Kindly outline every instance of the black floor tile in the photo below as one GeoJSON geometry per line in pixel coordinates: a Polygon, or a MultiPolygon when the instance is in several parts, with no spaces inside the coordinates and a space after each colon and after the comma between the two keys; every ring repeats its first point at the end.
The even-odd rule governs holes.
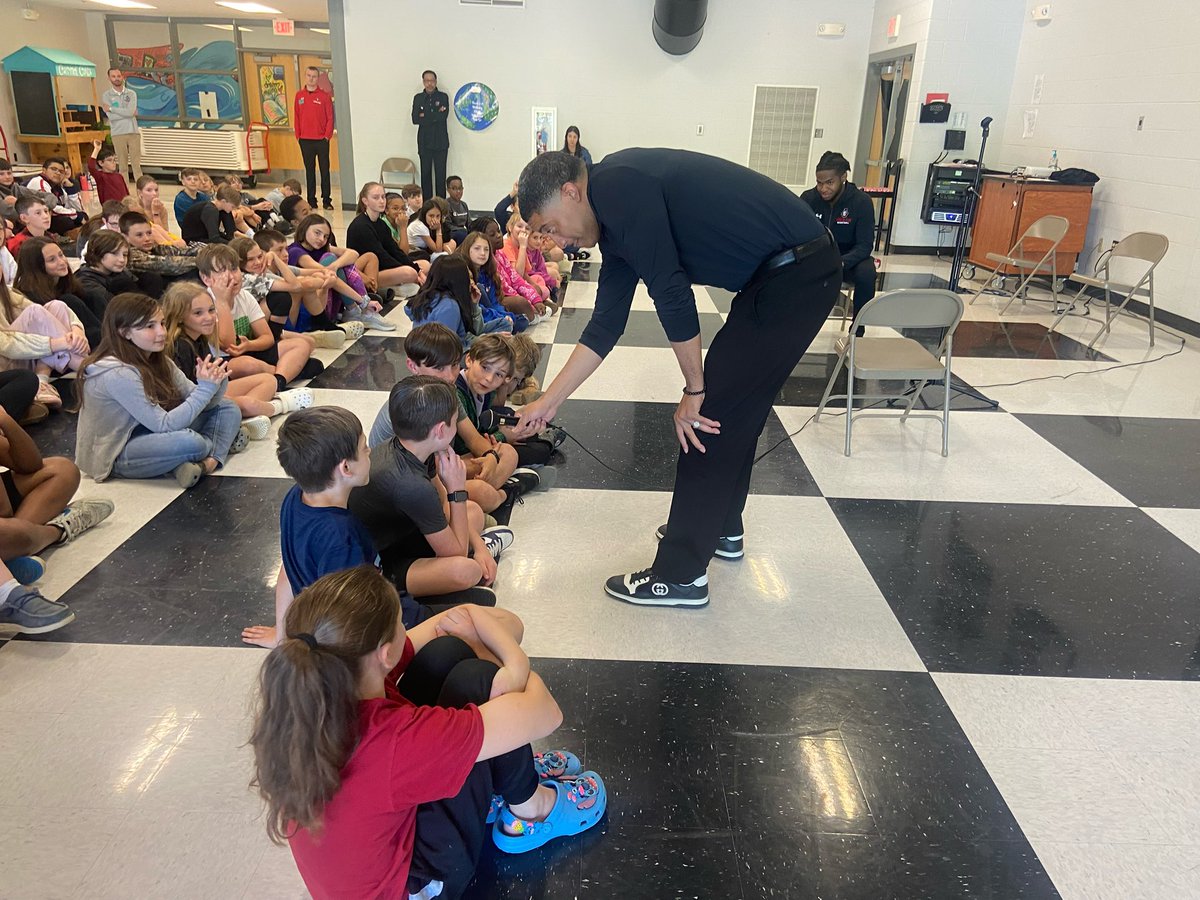
{"type": "Polygon", "coordinates": [[[1200,555],[1137,509],[837,499],[829,503],[927,666],[933,671],[1115,678],[1200,679],[1196,656],[1200,640],[1200,609],[1195,602],[1200,555]]]}
{"type": "MultiPolygon", "coordinates": [[[[1086,345],[1036,323],[963,320],[954,333],[953,354],[957,357],[1027,359],[1113,361],[1111,357],[1094,350],[1088,350],[1086,345]]],[[[937,347],[942,339],[942,329],[909,328],[902,330],[902,334],[919,341],[932,349],[937,347]]]]}
{"type": "MultiPolygon", "coordinates": [[[[672,491],[679,448],[672,426],[673,404],[663,403],[581,400],[568,400],[561,406],[555,420],[604,463],[600,463],[569,438],[552,461],[559,471],[558,487],[594,489],[672,491]]],[[[779,444],[777,448],[755,466],[751,489],[753,493],[811,496],[819,496],[819,490],[792,443],[786,439],[787,432],[773,411],[759,441],[759,453],[779,444]]]]}
{"type": "Polygon", "coordinates": [[[291,483],[280,479],[257,479],[230,476],[206,479],[176,499],[60,598],[77,612],[74,624],[48,635],[44,639],[93,643],[133,643],[214,646],[239,646],[242,626],[274,621],[273,581],[279,566],[278,508],[291,483]]]}
{"type": "MultiPolygon", "coordinates": [[[[668,349],[670,344],[656,313],[651,311],[635,310],[630,312],[626,328],[619,342],[622,347],[654,347],[668,349]]],[[[554,340],[556,344],[577,344],[594,311],[589,308],[566,308],[558,314],[559,321],[554,340]]],[[[703,349],[707,349],[712,339],[724,324],[723,318],[715,313],[699,313],[703,349]]]]}
{"type": "Polygon", "coordinates": [[[784,828],[740,831],[734,836],[745,900],[876,900],[884,898],[935,900],[958,898],[973,900],[1038,900],[1060,896],[1030,846],[1025,840],[1007,842],[954,840],[934,841],[918,837],[813,834],[784,828]]]}
{"type": "MultiPolygon", "coordinates": [[[[595,844],[583,855],[580,897],[589,899],[642,898],[693,900],[743,897],[732,833],[695,830],[664,830],[656,828],[612,825],[611,820],[596,827],[603,830],[595,844]]],[[[683,792],[690,789],[687,775],[662,788],[683,792]]]]}
{"type": "Polygon", "coordinates": [[[1140,418],[1128,417],[1044,415],[1017,415],[1021,421],[1138,506],[1200,508],[1200,421],[1187,419],[1140,418]]]}
{"type": "Polygon", "coordinates": [[[43,457],[64,456],[73,460],[75,456],[78,418],[76,414],[60,410],[52,413],[44,422],[31,425],[26,429],[37,445],[43,457]]]}
{"type": "Polygon", "coordinates": [[[366,336],[353,343],[320,374],[308,383],[310,388],[389,391],[394,383],[408,375],[403,337],[393,336],[386,337],[366,336]]]}
{"type": "MultiPolygon", "coordinates": [[[[807,353],[799,362],[781,390],[777,401],[778,405],[817,407],[836,366],[837,354],[807,353]]],[[[997,408],[975,396],[970,384],[955,376],[952,380],[951,408],[955,410],[989,411],[997,408]]],[[[914,382],[886,381],[856,379],[856,395],[902,395],[915,386],[914,382]]],[[[915,410],[940,409],[943,401],[943,389],[937,385],[925,386],[915,410]]],[[[842,395],[842,399],[831,399],[827,406],[831,408],[844,409],[848,376],[844,365],[835,384],[833,396],[842,395]]],[[[856,397],[854,404],[856,409],[885,406],[886,401],[856,397]]],[[[904,399],[895,404],[901,407],[908,400],[904,399]]]]}

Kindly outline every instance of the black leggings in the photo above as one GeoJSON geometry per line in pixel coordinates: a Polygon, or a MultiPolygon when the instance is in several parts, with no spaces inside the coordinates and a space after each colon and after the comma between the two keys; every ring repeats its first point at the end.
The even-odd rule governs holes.
{"type": "Polygon", "coordinates": [[[24,417],[33,401],[39,387],[39,381],[35,373],[28,369],[15,369],[0,372],[0,407],[14,419],[19,421],[24,417]]]}
{"type": "MultiPolygon", "coordinates": [[[[438,900],[454,900],[462,895],[473,876],[490,827],[484,824],[493,793],[501,795],[510,805],[528,801],[539,787],[530,745],[525,745],[503,755],[475,764],[457,796],[418,806],[415,839],[407,891],[414,894],[435,879],[445,884],[438,900]]],[[[432,640],[417,653],[397,685],[401,695],[417,705],[456,708],[487,702],[498,667],[492,662],[478,659],[467,644],[456,637],[444,636],[432,640]]]]}
{"type": "Polygon", "coordinates": [[[99,346],[101,339],[101,319],[84,300],[75,295],[68,293],[62,293],[57,299],[61,300],[79,319],[83,327],[91,349],[95,350],[99,346]]]}

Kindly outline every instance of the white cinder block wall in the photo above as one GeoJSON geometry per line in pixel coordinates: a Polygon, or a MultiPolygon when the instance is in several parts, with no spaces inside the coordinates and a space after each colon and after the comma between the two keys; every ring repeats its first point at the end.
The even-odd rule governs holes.
{"type": "MultiPolygon", "coordinates": [[[[977,158],[981,136],[980,121],[987,116],[993,117],[985,165],[991,168],[1005,168],[999,159],[1000,137],[1004,130],[1013,71],[1025,8],[1025,0],[877,0],[870,46],[871,55],[915,44],[914,67],[901,144],[901,156],[905,161],[892,238],[893,245],[916,247],[935,246],[939,240],[938,226],[925,224],[919,219],[928,165],[941,153],[948,124],[919,124],[919,111],[927,93],[949,93],[952,113],[965,112],[967,117],[967,141],[964,150],[951,151],[948,158],[977,158]],[[895,38],[887,38],[888,21],[899,13],[901,33],[895,38]]],[[[953,231],[941,235],[942,244],[953,245],[953,231]]]]}
{"type": "Polygon", "coordinates": [[[560,145],[566,126],[576,124],[597,161],[607,152],[631,146],[667,146],[691,149],[746,163],[755,83],[819,86],[817,125],[825,135],[814,144],[813,163],[825,148],[852,154],[856,145],[874,0],[748,0],[711,2],[703,41],[687,57],[672,57],[660,50],[651,35],[653,0],[528,0],[524,10],[462,6],[453,0],[419,3],[412,0],[345,0],[349,90],[353,127],[355,177],[360,182],[376,177],[382,160],[393,155],[416,158],[415,127],[410,124],[411,96],[420,89],[421,70],[436,69],[440,85],[451,97],[464,82],[479,80],[496,90],[501,108],[499,120],[484,132],[469,132],[452,120],[448,169],[465,177],[466,199],[476,209],[494,206],[531,156],[531,106],[557,107],[560,145]],[[816,29],[819,22],[846,23],[845,38],[817,38],[816,29]]]}
{"type": "Polygon", "coordinates": [[[1193,0],[1169,0],[1133,6],[1118,0],[1052,0],[1052,21],[1041,24],[1025,20],[1012,86],[1008,118],[1003,134],[1003,157],[1007,163],[1044,165],[1051,151],[1057,148],[1060,165],[1086,168],[1098,174],[1087,245],[1080,267],[1090,271],[1096,244],[1106,245],[1132,231],[1156,231],[1168,235],[1172,247],[1156,272],[1156,296],[1159,307],[1200,322],[1200,291],[1186,289],[1200,278],[1200,6],[1193,0]],[[1022,113],[1037,108],[1038,116],[1033,138],[1022,138],[1022,113]],[[1034,78],[1045,76],[1041,103],[1032,104],[1034,78]],[[1143,131],[1137,131],[1138,118],[1144,116],[1143,131]]]}

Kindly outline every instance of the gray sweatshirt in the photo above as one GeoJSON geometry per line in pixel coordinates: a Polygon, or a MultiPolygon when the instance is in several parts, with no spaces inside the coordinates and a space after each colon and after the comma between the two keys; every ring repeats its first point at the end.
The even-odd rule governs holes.
{"type": "Polygon", "coordinates": [[[203,411],[216,405],[225,394],[226,381],[218,385],[210,382],[193,383],[171,362],[172,380],[184,400],[180,405],[169,411],[149,400],[146,395],[140,373],[135,367],[123,363],[113,357],[106,357],[87,367],[77,431],[76,464],[99,482],[108,478],[115,462],[138,424],[157,434],[188,429],[203,411]]]}

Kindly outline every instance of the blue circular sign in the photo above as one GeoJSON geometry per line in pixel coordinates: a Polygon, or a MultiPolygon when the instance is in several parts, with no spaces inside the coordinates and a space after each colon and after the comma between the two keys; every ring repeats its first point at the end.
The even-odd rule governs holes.
{"type": "Polygon", "coordinates": [[[480,82],[469,82],[461,87],[456,93],[453,103],[454,111],[457,119],[465,128],[475,131],[481,131],[489,127],[499,115],[499,106],[494,90],[480,82]]]}

